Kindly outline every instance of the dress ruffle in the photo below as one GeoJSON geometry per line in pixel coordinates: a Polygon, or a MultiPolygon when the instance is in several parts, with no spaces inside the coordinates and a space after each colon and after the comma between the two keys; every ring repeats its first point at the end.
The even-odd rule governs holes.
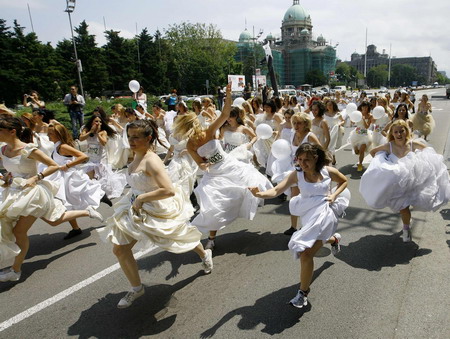
{"type": "Polygon", "coordinates": [[[368,205],[373,208],[379,209],[389,207],[395,212],[397,212],[409,206],[413,206],[415,210],[428,211],[434,211],[449,201],[450,197],[450,185],[448,171],[443,161],[443,157],[435,152],[433,148],[429,147],[408,154],[396,162],[391,160],[385,151],[377,153],[373,160],[361,179],[360,188],[360,192],[368,205]]]}

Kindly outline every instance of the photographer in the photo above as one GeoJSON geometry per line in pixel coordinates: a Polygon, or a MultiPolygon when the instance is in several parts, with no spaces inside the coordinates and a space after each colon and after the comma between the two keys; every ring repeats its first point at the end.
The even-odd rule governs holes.
{"type": "Polygon", "coordinates": [[[84,117],[82,109],[85,105],[85,101],[83,96],[79,95],[77,91],[78,91],[78,87],[74,85],[70,89],[70,93],[66,94],[64,98],[64,103],[68,108],[71,120],[73,138],[78,140],[79,134],[79,129],[83,126],[84,122],[84,117]]]}
{"type": "Polygon", "coordinates": [[[34,109],[41,109],[45,108],[45,102],[40,100],[39,99],[39,95],[37,91],[33,90],[31,92],[30,90],[30,95],[26,94],[24,94],[23,98],[23,105],[26,107],[30,107],[30,106],[34,109]]]}

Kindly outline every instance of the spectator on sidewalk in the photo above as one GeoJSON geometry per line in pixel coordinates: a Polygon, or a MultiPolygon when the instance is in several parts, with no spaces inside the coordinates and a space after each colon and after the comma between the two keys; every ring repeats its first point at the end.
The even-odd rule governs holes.
{"type": "Polygon", "coordinates": [[[78,94],[78,87],[74,85],[70,87],[70,93],[66,94],[64,99],[64,103],[68,108],[71,120],[73,138],[78,139],[80,130],[84,123],[84,115],[82,110],[85,105],[85,101],[82,95],[78,94]]]}

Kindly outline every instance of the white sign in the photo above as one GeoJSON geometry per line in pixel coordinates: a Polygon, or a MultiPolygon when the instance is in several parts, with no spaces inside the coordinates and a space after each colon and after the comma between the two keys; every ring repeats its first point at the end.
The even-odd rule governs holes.
{"type": "Polygon", "coordinates": [[[232,91],[243,91],[245,86],[245,76],[243,75],[228,75],[228,83],[232,82],[232,91]]]}
{"type": "Polygon", "coordinates": [[[253,88],[258,88],[259,84],[260,85],[263,87],[267,84],[266,75],[257,75],[256,78],[256,83],[255,81],[255,77],[253,74],[252,78],[253,84],[253,88]]]}

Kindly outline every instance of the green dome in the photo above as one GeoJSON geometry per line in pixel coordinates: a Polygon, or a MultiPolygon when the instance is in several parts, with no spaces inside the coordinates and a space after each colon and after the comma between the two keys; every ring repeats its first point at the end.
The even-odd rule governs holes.
{"type": "Polygon", "coordinates": [[[304,28],[306,29],[304,29],[299,33],[302,35],[308,35],[309,33],[308,29],[304,28]]]}
{"type": "Polygon", "coordinates": [[[284,17],[283,21],[305,21],[309,16],[309,15],[303,8],[303,7],[298,4],[295,4],[289,8],[285,14],[284,17]]]}
{"type": "Polygon", "coordinates": [[[252,40],[252,35],[248,31],[246,28],[245,31],[242,32],[239,37],[239,42],[248,41],[252,40]]]}
{"type": "Polygon", "coordinates": [[[325,40],[323,36],[321,35],[317,38],[317,42],[325,42],[325,40]]]}
{"type": "Polygon", "coordinates": [[[269,33],[266,38],[266,40],[274,40],[274,35],[273,37],[272,33],[269,33]]]}

